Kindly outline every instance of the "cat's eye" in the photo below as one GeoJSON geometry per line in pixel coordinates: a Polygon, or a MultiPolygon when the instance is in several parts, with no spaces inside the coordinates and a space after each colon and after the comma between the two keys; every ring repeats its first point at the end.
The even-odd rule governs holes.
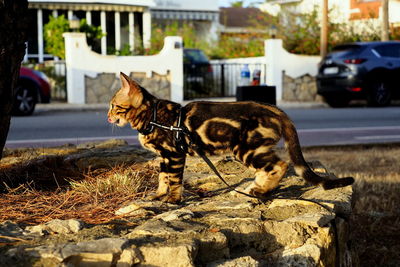
{"type": "Polygon", "coordinates": [[[125,111],[130,109],[130,107],[126,107],[118,105],[115,106],[120,109],[125,110],[125,111]]]}

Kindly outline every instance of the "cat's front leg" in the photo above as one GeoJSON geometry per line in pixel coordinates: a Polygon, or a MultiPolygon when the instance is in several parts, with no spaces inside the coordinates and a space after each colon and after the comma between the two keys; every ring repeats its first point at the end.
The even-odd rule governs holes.
{"type": "Polygon", "coordinates": [[[155,195],[150,198],[153,199],[159,199],[165,202],[172,203],[177,203],[181,201],[183,190],[183,174],[186,156],[187,155],[182,154],[172,153],[167,156],[169,157],[164,157],[160,165],[159,183],[158,188],[155,195]]]}
{"type": "Polygon", "coordinates": [[[160,172],[158,178],[158,187],[155,193],[151,194],[148,198],[148,199],[153,200],[157,199],[161,199],[167,195],[168,193],[169,183],[168,178],[168,174],[164,172],[160,172]]]}

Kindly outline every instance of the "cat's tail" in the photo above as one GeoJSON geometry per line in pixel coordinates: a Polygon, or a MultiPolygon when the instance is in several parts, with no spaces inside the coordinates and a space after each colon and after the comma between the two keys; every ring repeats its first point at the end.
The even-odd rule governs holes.
{"type": "Polygon", "coordinates": [[[282,130],[283,136],[285,140],[285,145],[288,151],[290,158],[293,163],[296,174],[302,177],[307,181],[311,183],[316,185],[321,184],[325,190],[351,185],[354,181],[354,178],[350,177],[346,177],[337,179],[330,179],[320,176],[313,171],[307,163],[304,158],[301,149],[299,141],[297,132],[293,124],[289,118],[285,114],[283,120],[283,125],[282,130]]]}

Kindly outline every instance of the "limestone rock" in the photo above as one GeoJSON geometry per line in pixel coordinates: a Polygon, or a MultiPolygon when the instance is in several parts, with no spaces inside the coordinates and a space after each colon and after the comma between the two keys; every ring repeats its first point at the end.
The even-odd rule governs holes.
{"type": "Polygon", "coordinates": [[[160,219],[166,222],[181,219],[185,220],[190,219],[194,217],[194,213],[192,211],[185,209],[178,209],[180,210],[175,210],[161,214],[156,216],[155,219],[160,219]]]}
{"type": "Polygon", "coordinates": [[[82,229],[84,225],[83,221],[78,220],[74,219],[65,220],[55,219],[53,220],[48,222],[44,224],[33,226],[29,226],[25,228],[26,235],[27,234],[37,234],[41,235],[50,234],[65,234],[76,233],[82,229]]]}
{"type": "Polygon", "coordinates": [[[127,217],[135,217],[133,216],[140,217],[144,217],[152,215],[154,215],[154,212],[150,211],[147,210],[139,206],[134,203],[132,203],[119,209],[115,212],[115,216],[116,215],[127,217]]]}
{"type": "Polygon", "coordinates": [[[116,238],[106,238],[87,242],[80,242],[76,244],[62,244],[46,246],[41,246],[33,248],[28,248],[22,251],[17,249],[12,249],[7,252],[8,255],[17,259],[21,258],[31,258],[37,260],[43,264],[40,266],[50,266],[46,263],[50,259],[54,266],[103,266],[112,267],[114,262],[117,262],[118,266],[131,266],[136,263],[140,262],[140,256],[134,248],[126,248],[129,240],[116,238]],[[66,265],[61,265],[62,263],[66,265]]]}
{"type": "Polygon", "coordinates": [[[193,240],[189,240],[182,242],[173,242],[173,244],[168,244],[163,246],[155,245],[148,246],[146,245],[139,248],[140,252],[143,257],[143,261],[137,266],[154,266],[177,267],[186,267],[195,266],[194,261],[196,257],[198,247],[193,240]]]}
{"type": "Polygon", "coordinates": [[[207,267],[258,267],[263,265],[258,261],[249,256],[244,256],[246,257],[241,257],[234,259],[222,261],[219,261],[208,264],[207,267]]]}

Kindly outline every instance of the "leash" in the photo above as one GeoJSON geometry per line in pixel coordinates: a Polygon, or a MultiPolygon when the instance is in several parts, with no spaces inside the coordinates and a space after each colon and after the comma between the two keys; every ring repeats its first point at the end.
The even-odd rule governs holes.
{"type": "Polygon", "coordinates": [[[230,190],[248,197],[257,199],[262,200],[266,199],[246,193],[238,190],[228,183],[226,181],[212,162],[193,140],[191,134],[188,130],[182,123],[182,119],[183,115],[182,112],[182,108],[180,105],[177,126],[167,126],[157,122],[157,111],[158,105],[160,101],[156,101],[153,110],[152,119],[149,123],[145,129],[138,130],[141,134],[145,135],[149,134],[154,131],[155,127],[168,131],[175,132],[174,139],[176,143],[181,151],[186,153],[188,147],[194,150],[203,160],[215,174],[230,190]],[[185,135],[189,140],[189,144],[187,145],[182,135],[185,135]]]}
{"type": "MultiPolygon", "coordinates": [[[[160,102],[158,99],[154,104],[152,119],[149,123],[145,129],[138,130],[140,133],[144,135],[150,134],[156,127],[164,130],[169,131],[175,132],[174,139],[177,145],[181,152],[186,153],[189,146],[192,149],[198,154],[214,173],[230,190],[245,196],[263,201],[267,199],[257,196],[248,194],[248,193],[238,190],[228,183],[226,181],[219,172],[218,170],[205,153],[193,140],[192,136],[188,129],[183,125],[183,118],[182,106],[179,105],[179,110],[178,121],[176,126],[167,126],[157,122],[157,107],[160,102]],[[186,136],[189,140],[189,144],[186,144],[185,140],[182,135],[186,136]]],[[[312,200],[306,199],[300,197],[294,199],[301,200],[311,202],[320,206],[329,211],[332,211],[322,204],[312,200]]],[[[292,199],[290,198],[280,198],[283,199],[292,199]]]]}

